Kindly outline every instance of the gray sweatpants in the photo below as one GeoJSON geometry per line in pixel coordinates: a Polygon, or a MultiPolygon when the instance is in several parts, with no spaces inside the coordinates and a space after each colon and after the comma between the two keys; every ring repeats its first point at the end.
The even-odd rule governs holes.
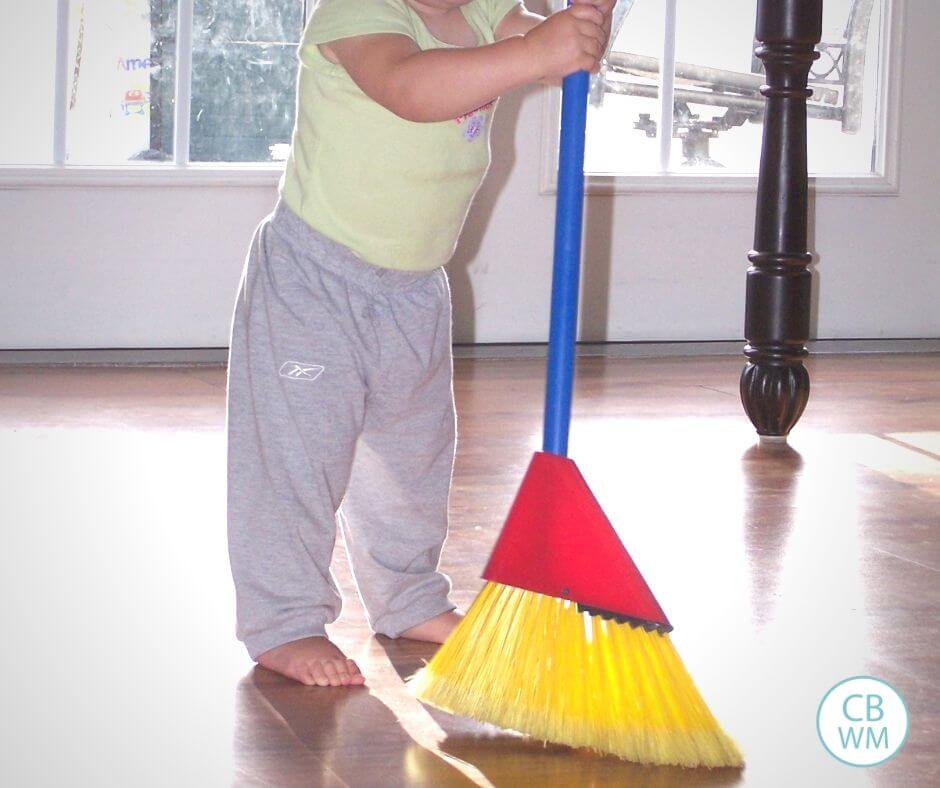
{"type": "Polygon", "coordinates": [[[257,229],[246,261],[232,323],[227,397],[229,554],[236,589],[238,634],[253,658],[282,643],[323,633],[340,612],[341,599],[329,567],[339,519],[355,579],[373,631],[392,637],[455,606],[448,601],[449,579],[436,570],[447,529],[447,509],[455,446],[455,416],[452,383],[450,291],[444,269],[421,273],[386,270],[364,262],[345,247],[316,232],[280,202],[257,229]]]}

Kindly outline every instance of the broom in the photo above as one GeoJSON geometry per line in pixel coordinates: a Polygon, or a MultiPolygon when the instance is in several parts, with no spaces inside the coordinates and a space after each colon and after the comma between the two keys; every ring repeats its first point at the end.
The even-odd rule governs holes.
{"type": "Polygon", "coordinates": [[[669,639],[672,627],[573,462],[566,458],[573,383],[583,205],[583,171],[588,73],[582,71],[566,78],[563,85],[562,122],[543,452],[535,453],[483,576],[488,582],[452,634],[411,684],[418,698],[433,706],[552,742],[597,750],[639,763],[718,767],[743,766],[741,753],[710,712],[669,639]]]}

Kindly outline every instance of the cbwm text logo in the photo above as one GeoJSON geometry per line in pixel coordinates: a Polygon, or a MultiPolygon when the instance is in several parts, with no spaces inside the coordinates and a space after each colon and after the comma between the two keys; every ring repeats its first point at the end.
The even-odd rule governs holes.
{"type": "Polygon", "coordinates": [[[840,761],[849,765],[865,767],[883,763],[897,753],[906,741],[909,724],[908,710],[900,694],[883,680],[867,676],[856,676],[839,682],[828,691],[820,704],[817,715],[817,728],[821,741],[828,752],[840,761]]]}

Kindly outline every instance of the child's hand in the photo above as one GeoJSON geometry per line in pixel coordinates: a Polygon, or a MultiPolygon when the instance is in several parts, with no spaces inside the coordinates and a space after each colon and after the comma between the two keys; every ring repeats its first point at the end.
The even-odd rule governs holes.
{"type": "Polygon", "coordinates": [[[604,19],[602,27],[605,33],[605,40],[604,45],[605,51],[611,33],[612,15],[613,10],[616,4],[617,0],[571,0],[572,5],[589,5],[594,7],[602,14],[604,19]]]}
{"type": "Polygon", "coordinates": [[[572,6],[552,15],[525,34],[524,40],[528,46],[531,59],[540,80],[552,84],[557,84],[566,76],[580,70],[595,72],[599,71],[599,62],[604,53],[609,32],[609,19],[596,6],[597,2],[612,6],[611,0],[578,0],[572,6]]]}

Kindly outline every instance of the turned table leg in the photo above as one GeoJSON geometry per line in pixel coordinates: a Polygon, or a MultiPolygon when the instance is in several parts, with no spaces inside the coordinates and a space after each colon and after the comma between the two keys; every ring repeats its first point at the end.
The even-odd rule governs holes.
{"type": "Polygon", "coordinates": [[[814,48],[821,38],[822,0],[758,0],[756,34],[759,44],[755,51],[764,64],[767,83],[760,89],[766,100],[757,199],[754,247],[747,256],[751,264],[747,272],[745,330],[747,363],[741,375],[740,390],[744,408],[762,439],[783,441],[801,416],[809,396],[810,378],[803,364],[809,332],[811,293],[810,255],[807,250],[807,128],[806,99],[812,94],[806,85],[812,63],[818,56],[814,48]]]}

